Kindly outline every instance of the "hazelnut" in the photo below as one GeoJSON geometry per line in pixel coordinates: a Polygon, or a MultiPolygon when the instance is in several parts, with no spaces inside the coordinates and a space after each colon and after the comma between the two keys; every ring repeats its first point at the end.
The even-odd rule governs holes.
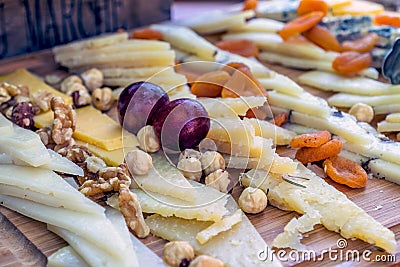
{"type": "Polygon", "coordinates": [[[202,174],[202,172],[201,163],[199,159],[192,157],[188,157],[190,158],[182,158],[178,163],[177,167],[182,173],[186,178],[197,181],[200,181],[202,174]]]}
{"type": "Polygon", "coordinates": [[[87,90],[85,86],[83,84],[79,83],[71,83],[68,88],[66,94],[70,96],[72,95],[72,93],[76,91],[87,90]]]}
{"type": "Polygon", "coordinates": [[[204,170],[205,175],[207,175],[219,169],[225,169],[225,161],[221,154],[215,151],[206,151],[202,156],[200,160],[201,160],[202,169],[204,170]]]}
{"type": "Polygon", "coordinates": [[[125,161],[127,165],[129,170],[132,174],[139,175],[143,175],[147,174],[152,167],[153,166],[152,161],[152,157],[147,153],[143,151],[138,149],[134,149],[134,150],[128,152],[125,157],[125,161]]]}
{"type": "Polygon", "coordinates": [[[221,192],[226,193],[230,190],[229,186],[231,183],[231,178],[229,174],[226,170],[219,169],[219,170],[213,172],[206,176],[205,180],[205,184],[218,190],[221,192]]]}
{"type": "Polygon", "coordinates": [[[240,207],[244,212],[254,214],[258,213],[262,211],[266,208],[267,204],[267,197],[265,193],[260,189],[251,187],[247,187],[249,188],[244,189],[238,200],[238,203],[240,207]]]}
{"type": "Polygon", "coordinates": [[[362,103],[357,103],[350,108],[349,113],[349,114],[354,116],[355,117],[357,121],[364,122],[368,122],[368,123],[372,121],[374,117],[374,111],[372,107],[366,104],[362,103]]]}
{"type": "Polygon", "coordinates": [[[81,76],[86,86],[89,90],[91,92],[95,90],[96,88],[100,88],[103,84],[103,78],[104,80],[103,74],[101,71],[95,68],[92,68],[82,73],[81,76]]]}
{"type": "Polygon", "coordinates": [[[183,159],[184,158],[189,158],[191,157],[196,158],[200,160],[200,159],[202,155],[200,152],[193,149],[185,149],[184,152],[183,150],[179,156],[179,160],[183,159]]]}
{"type": "Polygon", "coordinates": [[[200,142],[198,146],[201,153],[205,153],[207,151],[217,151],[218,149],[216,144],[213,140],[209,138],[205,138],[200,142]]]}
{"type": "Polygon", "coordinates": [[[89,93],[86,88],[82,89],[73,91],[70,95],[72,97],[74,106],[77,108],[85,106],[90,104],[92,99],[89,93]]]}
{"type": "Polygon", "coordinates": [[[100,158],[99,158],[95,156],[88,156],[85,161],[88,171],[93,172],[91,173],[96,173],[101,170],[107,167],[106,163],[100,158]]]}
{"type": "Polygon", "coordinates": [[[174,241],[168,243],[164,246],[163,253],[163,260],[169,265],[173,267],[179,267],[184,260],[184,262],[191,261],[194,257],[194,252],[193,248],[188,242],[184,241],[174,241]]]}
{"type": "Polygon", "coordinates": [[[224,264],[221,260],[214,258],[210,256],[205,255],[201,255],[197,257],[190,263],[189,267],[223,267],[224,265],[224,264]]]}
{"type": "Polygon", "coordinates": [[[33,109],[31,104],[27,102],[23,102],[15,104],[12,110],[11,119],[14,123],[23,128],[29,129],[33,128],[34,124],[34,114],[33,109]]]}
{"type": "Polygon", "coordinates": [[[112,95],[112,91],[110,88],[106,87],[101,89],[99,88],[95,89],[92,94],[92,102],[94,106],[98,109],[102,111],[106,111],[110,109],[114,101],[114,99],[112,95]]]}
{"type": "Polygon", "coordinates": [[[149,125],[143,127],[138,131],[137,136],[139,144],[139,147],[143,150],[147,152],[153,153],[159,150],[160,148],[160,143],[158,138],[155,133],[153,126],[149,125]]]}
{"type": "Polygon", "coordinates": [[[76,75],[72,75],[70,76],[69,76],[63,80],[60,86],[60,91],[64,93],[67,93],[72,84],[76,83],[81,84],[82,84],[82,79],[76,75]]]}

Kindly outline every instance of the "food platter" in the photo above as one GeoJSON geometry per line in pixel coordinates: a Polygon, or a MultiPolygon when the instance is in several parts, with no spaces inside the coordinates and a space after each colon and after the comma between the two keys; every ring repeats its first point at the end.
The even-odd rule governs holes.
{"type": "MultiPolygon", "coordinates": [[[[33,220],[1,206],[0,213],[8,220],[1,220],[1,244],[0,257],[2,266],[19,266],[34,261],[35,265],[42,266],[44,256],[48,256],[67,244],[63,240],[46,229],[45,224],[33,220]],[[27,255],[20,252],[25,250],[32,251],[27,255]],[[9,231],[14,225],[19,231],[9,231]],[[10,254],[9,248],[15,253],[16,257],[10,254]]],[[[383,180],[371,179],[365,189],[351,189],[337,184],[331,183],[335,187],[346,194],[350,199],[377,220],[386,226],[396,234],[397,245],[396,258],[400,260],[399,246],[400,242],[400,186],[383,180]]],[[[7,73],[21,67],[26,68],[42,77],[49,74],[66,75],[65,71],[58,68],[54,61],[51,51],[44,51],[11,59],[3,60],[0,64],[0,73],[7,73]]],[[[338,234],[331,232],[320,226],[318,226],[303,239],[303,243],[309,248],[318,251],[331,248],[341,250],[357,250],[362,252],[369,249],[375,253],[389,255],[378,251],[370,245],[358,240],[349,240],[345,248],[337,242],[342,239],[338,234]]],[[[247,216],[267,243],[271,244],[273,239],[282,232],[284,227],[296,214],[292,212],[286,212],[270,206],[260,214],[247,216]]],[[[302,260],[283,262],[287,266],[293,265],[304,266],[338,265],[347,264],[342,261],[330,261],[328,256],[316,262],[302,262],[302,260]]],[[[141,241],[157,254],[161,255],[165,241],[154,236],[151,236],[141,241]]],[[[295,81],[302,72],[278,66],[266,65],[271,69],[288,76],[295,81]]],[[[278,151],[280,155],[294,157],[294,151],[284,147],[280,147],[278,151]]],[[[332,94],[305,87],[310,93],[326,98],[332,94]]],[[[357,265],[362,266],[381,265],[378,263],[372,263],[361,260],[357,265]]],[[[235,186],[233,194],[236,199],[242,190],[240,186],[235,186]]],[[[115,111],[111,110],[108,114],[115,118],[115,111]]]]}

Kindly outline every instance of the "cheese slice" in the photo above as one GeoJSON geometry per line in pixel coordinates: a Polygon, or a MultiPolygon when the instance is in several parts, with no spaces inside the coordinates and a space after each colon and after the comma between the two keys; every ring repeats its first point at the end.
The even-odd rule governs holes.
{"type": "Polygon", "coordinates": [[[245,144],[239,145],[227,142],[217,140],[213,140],[216,145],[218,151],[222,153],[229,154],[234,156],[255,158],[262,159],[263,164],[267,164],[271,162],[272,158],[271,157],[274,152],[272,139],[268,139],[256,136],[254,136],[252,144],[245,144]]]}
{"type": "Polygon", "coordinates": [[[0,135],[0,143],[2,143],[2,146],[8,146],[13,147],[16,149],[30,148],[35,147],[40,147],[38,146],[44,147],[43,143],[42,143],[40,138],[39,135],[32,131],[18,126],[16,124],[12,124],[12,129],[11,134],[7,135],[0,135]]]}
{"type": "Polygon", "coordinates": [[[328,103],[331,105],[339,107],[350,107],[357,103],[362,103],[367,104],[373,107],[382,105],[395,104],[399,103],[400,99],[400,94],[381,95],[377,96],[367,96],[350,94],[342,93],[338,93],[328,98],[328,103]]]}
{"type": "Polygon", "coordinates": [[[125,78],[134,77],[138,77],[147,78],[152,76],[156,74],[166,76],[175,74],[174,68],[172,67],[149,67],[145,68],[104,68],[100,69],[104,76],[108,78],[112,77],[116,78],[127,77],[125,78]]]}
{"type": "Polygon", "coordinates": [[[303,74],[299,76],[300,83],[318,88],[319,89],[327,91],[341,92],[345,93],[363,95],[369,95],[373,96],[375,95],[400,94],[400,86],[396,86],[371,79],[363,77],[345,77],[337,74],[325,72],[317,71],[311,71],[303,74]]]}
{"type": "Polygon", "coordinates": [[[247,111],[251,108],[259,107],[264,105],[267,101],[265,97],[249,96],[250,97],[230,98],[198,98],[197,101],[201,103],[211,118],[225,117],[236,118],[239,116],[245,116],[247,111]]]}
{"type": "Polygon", "coordinates": [[[24,85],[29,87],[29,93],[31,98],[32,95],[40,90],[44,90],[51,93],[56,96],[60,96],[64,100],[66,104],[72,104],[72,98],[56,90],[44,82],[36,76],[30,72],[25,69],[19,69],[15,71],[0,77],[0,82],[6,82],[15,85],[24,85]]]}
{"type": "MultiPolygon", "coordinates": [[[[203,230],[212,225],[212,222],[204,222],[193,220],[189,220],[173,217],[163,217],[159,215],[152,215],[146,218],[146,222],[150,228],[153,234],[170,241],[188,241],[192,246],[197,254],[203,254],[212,256],[221,260],[228,266],[282,266],[278,259],[273,258],[271,250],[249,220],[244,214],[242,217],[242,221],[234,226],[228,231],[222,232],[202,245],[196,240],[196,235],[203,230]],[[259,260],[258,256],[260,252],[264,252],[265,260],[259,260]]],[[[232,204],[234,210],[237,211],[237,204],[232,204]]],[[[233,198],[229,201],[234,203],[233,198]]]]}
{"type": "Polygon", "coordinates": [[[296,123],[317,129],[322,130],[327,130],[334,134],[339,136],[350,142],[363,145],[368,145],[374,142],[374,137],[368,134],[364,129],[359,126],[354,118],[350,115],[344,112],[331,110],[333,111],[330,116],[326,118],[319,118],[311,116],[297,112],[292,112],[290,119],[291,122],[296,123]]]}
{"type": "Polygon", "coordinates": [[[85,197],[70,185],[61,177],[52,171],[44,169],[30,167],[11,165],[0,165],[1,169],[0,178],[0,184],[12,187],[9,192],[4,190],[3,194],[9,194],[15,196],[22,197],[48,205],[56,207],[64,206],[73,210],[90,213],[97,216],[101,215],[104,211],[102,207],[85,197]],[[54,202],[50,201],[46,203],[46,199],[54,199],[54,202]],[[10,192],[12,188],[15,193],[10,192]],[[21,189],[17,191],[15,188],[21,189]]]}
{"type": "Polygon", "coordinates": [[[197,198],[196,190],[175,166],[172,165],[163,155],[159,154],[152,154],[153,166],[146,175],[136,175],[132,178],[138,186],[143,190],[177,198],[191,203],[195,203],[197,198]]]}
{"type": "Polygon", "coordinates": [[[117,232],[113,227],[109,220],[107,220],[105,216],[91,215],[87,213],[72,211],[67,209],[50,207],[45,205],[22,199],[10,196],[0,195],[0,201],[4,206],[24,215],[39,221],[53,225],[68,230],[78,236],[83,237],[88,241],[95,244],[102,244],[102,249],[107,251],[111,255],[118,257],[121,251],[124,251],[124,244],[117,232]],[[107,232],[103,230],[107,228],[107,232]]]}
{"type": "Polygon", "coordinates": [[[382,121],[377,124],[377,130],[380,132],[400,132],[400,122],[394,122],[382,121]]]}
{"type": "Polygon", "coordinates": [[[197,56],[204,60],[213,60],[215,54],[218,48],[198,35],[194,32],[188,28],[181,26],[174,25],[170,24],[156,24],[151,26],[151,28],[161,32],[164,40],[168,42],[173,46],[188,53],[192,53],[197,56]]]}
{"type": "Polygon", "coordinates": [[[234,144],[240,146],[250,146],[253,142],[253,138],[255,135],[255,130],[253,126],[249,122],[243,121],[237,117],[235,118],[218,118],[210,120],[210,128],[206,138],[208,138],[219,141],[234,144]]]}
{"type": "Polygon", "coordinates": [[[400,122],[400,113],[394,113],[387,115],[385,119],[387,122],[391,122],[396,123],[400,122]]]}
{"type": "Polygon", "coordinates": [[[294,40],[287,41],[283,41],[281,37],[278,34],[274,33],[245,32],[247,33],[232,33],[226,34],[222,36],[223,40],[228,40],[245,39],[253,41],[259,49],[267,51],[281,54],[289,56],[294,56],[299,58],[318,59],[323,59],[326,52],[321,48],[303,38],[302,39],[298,38],[294,40]]]}
{"type": "Polygon", "coordinates": [[[89,266],[79,254],[70,246],[66,246],[58,250],[54,253],[49,256],[47,260],[47,267],[67,267],[74,266],[85,267],[89,267],[89,266]]]}
{"type": "Polygon", "coordinates": [[[293,137],[296,136],[296,133],[275,125],[274,124],[267,121],[255,119],[253,118],[249,119],[245,118],[244,121],[248,121],[254,127],[256,136],[260,136],[264,138],[271,138],[274,142],[274,144],[279,145],[288,145],[293,137]]]}
{"type": "Polygon", "coordinates": [[[375,115],[379,115],[391,113],[396,113],[400,112],[400,104],[388,104],[386,105],[380,105],[373,107],[375,115]]]}
{"type": "Polygon", "coordinates": [[[301,179],[297,181],[305,187],[298,186],[287,182],[282,179],[281,175],[276,175],[259,170],[251,170],[243,176],[242,183],[246,186],[256,186],[268,193],[268,198],[271,204],[277,207],[287,210],[295,211],[301,214],[313,214],[318,213],[321,217],[321,223],[329,230],[339,232],[344,238],[357,238],[382,248],[391,253],[396,252],[396,243],[394,233],[373,218],[346,197],[346,195],[336,189],[311,171],[299,163],[297,171],[293,174],[310,180],[301,179]]]}
{"type": "Polygon", "coordinates": [[[373,15],[382,13],[384,10],[384,6],[380,4],[368,1],[360,0],[352,0],[350,4],[333,7],[332,12],[334,16],[350,15],[354,16],[367,15],[373,15]]]}
{"type": "Polygon", "coordinates": [[[314,96],[307,92],[304,92],[297,96],[291,96],[277,92],[272,91],[268,93],[268,99],[271,106],[276,106],[282,108],[288,109],[314,116],[322,118],[327,118],[330,114],[330,108],[325,100],[319,97],[314,96]]]}
{"type": "Polygon", "coordinates": [[[154,75],[146,78],[140,77],[104,77],[104,84],[111,86],[125,86],[130,84],[134,82],[145,81],[153,83],[163,88],[167,92],[169,90],[181,85],[187,84],[187,80],[185,76],[180,74],[174,73],[170,75],[166,74],[166,75],[161,72],[154,75]]]}
{"type": "Polygon", "coordinates": [[[226,195],[211,187],[207,187],[203,185],[193,185],[197,196],[196,202],[188,202],[172,197],[150,192],[145,192],[139,189],[131,189],[138,196],[143,212],[148,213],[155,213],[165,217],[173,216],[186,219],[194,219],[202,221],[217,221],[221,220],[223,216],[228,215],[228,210],[224,207],[227,201],[227,197],[226,195]]]}
{"type": "Polygon", "coordinates": [[[4,115],[0,113],[0,136],[5,135],[11,135],[13,132],[13,123],[4,116],[4,115]]]}
{"type": "Polygon", "coordinates": [[[234,214],[225,217],[219,221],[216,222],[205,229],[196,234],[196,239],[200,244],[204,244],[221,233],[230,230],[235,225],[241,222],[243,213],[239,208],[234,214]]]}
{"type": "Polygon", "coordinates": [[[249,21],[245,24],[232,27],[228,28],[230,33],[235,32],[267,32],[276,33],[280,31],[283,27],[285,23],[276,20],[265,18],[254,18],[249,21]]]}
{"type": "Polygon", "coordinates": [[[280,74],[276,72],[271,72],[271,73],[270,77],[266,78],[260,77],[258,80],[265,90],[274,90],[281,93],[290,95],[294,96],[298,96],[302,94],[305,90],[288,77],[280,74]]]}

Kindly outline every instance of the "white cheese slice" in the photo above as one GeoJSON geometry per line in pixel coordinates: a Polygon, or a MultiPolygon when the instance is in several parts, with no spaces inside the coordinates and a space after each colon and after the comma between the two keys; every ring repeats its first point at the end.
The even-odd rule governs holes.
{"type": "Polygon", "coordinates": [[[13,125],[13,130],[11,135],[0,135],[0,144],[4,143],[3,144],[17,148],[29,148],[34,146],[38,146],[40,143],[44,148],[44,146],[41,141],[39,135],[38,135],[34,132],[30,130],[22,128],[14,124],[13,125]]]}
{"type": "MultiPolygon", "coordinates": [[[[73,175],[82,176],[84,175],[82,168],[66,158],[60,155],[52,150],[48,149],[48,152],[50,156],[50,161],[47,163],[39,166],[38,168],[42,168],[59,172],[73,175]]],[[[0,157],[0,164],[12,164],[22,166],[30,166],[29,164],[23,161],[16,159],[9,155],[1,152],[0,157]]]]}
{"type": "MultiPolygon", "coordinates": [[[[166,75],[173,75],[175,72],[173,68],[171,67],[148,67],[146,68],[104,68],[100,69],[104,76],[105,77],[141,77],[146,78],[156,74],[168,76],[166,75]]],[[[113,92],[114,93],[115,89],[113,92]]]]}
{"type": "Polygon", "coordinates": [[[378,123],[377,124],[377,130],[380,132],[400,132],[400,122],[394,122],[382,121],[378,123]]]}
{"type": "Polygon", "coordinates": [[[300,94],[304,92],[304,89],[288,77],[283,75],[276,72],[271,72],[271,76],[267,78],[259,77],[258,80],[265,90],[274,90],[281,93],[295,96],[302,95],[300,94]]]}
{"type": "Polygon", "coordinates": [[[170,24],[156,24],[151,26],[151,28],[161,32],[164,40],[168,42],[173,46],[188,53],[192,53],[198,56],[204,60],[213,60],[215,55],[218,48],[188,28],[181,26],[174,25],[170,24]]]}
{"type": "Polygon", "coordinates": [[[372,79],[363,77],[346,77],[338,74],[326,72],[318,71],[312,71],[303,74],[299,76],[299,82],[306,85],[312,86],[319,89],[327,91],[339,92],[352,94],[376,96],[379,95],[396,94],[400,94],[400,86],[395,86],[372,79]]]}
{"type": "MultiPolygon", "coordinates": [[[[282,266],[280,262],[277,258],[273,258],[271,250],[249,220],[244,214],[241,223],[236,224],[228,231],[220,233],[217,237],[213,238],[202,246],[196,239],[196,234],[213,224],[210,222],[204,222],[193,220],[189,220],[173,217],[163,217],[159,215],[153,215],[146,218],[146,222],[150,228],[152,233],[169,241],[187,241],[192,245],[196,253],[201,254],[210,255],[223,261],[228,266],[282,266]],[[263,254],[264,258],[258,259],[258,255],[263,252],[269,255],[263,254]]],[[[237,204],[232,204],[234,210],[237,210],[237,204]]],[[[230,199],[230,203],[235,201],[230,199]]]]}
{"type": "Polygon", "coordinates": [[[367,145],[373,143],[374,139],[373,136],[369,135],[364,129],[359,126],[354,118],[350,115],[344,112],[336,111],[332,110],[332,114],[326,118],[319,118],[311,116],[297,112],[292,112],[290,119],[291,122],[303,125],[321,130],[327,130],[334,134],[339,136],[350,142],[358,144],[367,145]]]}
{"type": "Polygon", "coordinates": [[[239,208],[234,214],[225,217],[211,225],[205,229],[196,234],[196,239],[200,244],[204,244],[214,237],[219,235],[220,233],[225,232],[229,230],[235,225],[241,222],[243,213],[239,208]]]}
{"type": "Polygon", "coordinates": [[[400,113],[394,113],[387,115],[385,119],[388,122],[392,122],[399,123],[400,121],[400,113]]]}
{"type": "Polygon", "coordinates": [[[249,96],[250,97],[230,98],[198,98],[197,101],[201,103],[207,111],[210,117],[214,118],[223,117],[237,118],[239,114],[239,116],[245,116],[247,111],[251,108],[259,107],[264,105],[267,101],[265,97],[249,96]]]}
{"type": "Polygon", "coordinates": [[[245,118],[244,117],[244,121],[246,121],[250,122],[253,126],[255,130],[255,134],[256,136],[260,136],[264,138],[271,138],[274,142],[274,144],[279,145],[288,145],[293,137],[297,134],[291,131],[275,125],[274,124],[264,120],[260,120],[252,118],[251,119],[245,118]]]}
{"type": "Polygon", "coordinates": [[[237,145],[242,146],[250,146],[253,142],[253,138],[255,135],[255,130],[253,126],[249,122],[241,120],[236,115],[236,118],[215,118],[210,121],[210,128],[206,138],[208,138],[219,141],[226,142],[237,145]]]}
{"type": "Polygon", "coordinates": [[[131,189],[138,196],[143,212],[148,213],[155,213],[167,217],[173,216],[186,219],[196,219],[202,221],[218,221],[229,212],[225,207],[227,199],[226,195],[212,188],[203,185],[201,186],[195,186],[198,199],[195,203],[189,203],[179,199],[151,192],[147,192],[137,189],[131,189]]]}
{"type": "Polygon", "coordinates": [[[221,142],[217,140],[214,140],[214,144],[215,143],[219,152],[232,155],[232,156],[245,157],[255,158],[260,159],[260,165],[262,161],[262,164],[270,165],[272,161],[272,156],[274,155],[275,149],[273,148],[273,144],[272,139],[268,139],[256,136],[252,139],[255,141],[251,144],[247,145],[238,145],[230,143],[225,142],[221,142]]]}
{"type": "Polygon", "coordinates": [[[78,253],[70,246],[66,246],[58,250],[54,253],[49,256],[47,260],[47,267],[69,267],[74,266],[85,267],[89,267],[89,266],[82,257],[80,257],[78,253]]]}
{"type": "Polygon", "coordinates": [[[7,135],[11,135],[13,132],[13,123],[9,120],[2,114],[0,112],[0,136],[7,135]]]}
{"type": "Polygon", "coordinates": [[[290,123],[286,123],[283,125],[282,126],[283,128],[296,133],[297,134],[302,134],[316,132],[320,130],[310,127],[309,127],[295,123],[291,123],[290,121],[290,123]]]}
{"type": "Polygon", "coordinates": [[[234,27],[230,27],[229,32],[267,32],[276,33],[280,31],[284,26],[285,24],[282,22],[276,20],[265,18],[254,18],[249,21],[244,25],[242,25],[234,27]]]}
{"type": "Polygon", "coordinates": [[[324,118],[329,117],[330,113],[330,108],[325,100],[319,97],[314,96],[307,92],[304,92],[297,96],[292,96],[273,91],[268,93],[268,99],[271,106],[275,106],[307,114],[313,116],[324,118]]]}
{"type": "Polygon", "coordinates": [[[320,59],[324,61],[326,53],[323,49],[306,40],[298,41],[283,41],[279,35],[275,33],[246,32],[244,33],[229,33],[222,36],[222,40],[228,40],[245,39],[253,41],[261,50],[263,50],[281,54],[303,58],[316,59],[320,59]]]}
{"type": "Polygon", "coordinates": [[[2,205],[26,216],[42,222],[50,224],[68,230],[78,236],[83,237],[88,241],[95,244],[101,244],[103,249],[113,256],[118,257],[120,252],[124,250],[123,242],[117,232],[113,227],[109,220],[103,215],[103,217],[61,208],[56,208],[14,197],[0,194],[0,201],[2,205]]]}
{"type": "Polygon", "coordinates": [[[43,198],[47,197],[55,198],[62,202],[69,207],[99,216],[102,216],[104,209],[99,205],[88,199],[69,184],[61,177],[55,173],[49,170],[37,168],[12,165],[0,165],[1,170],[0,175],[0,184],[16,187],[22,190],[26,190],[26,198],[30,199],[31,197],[30,192],[38,193],[43,195],[43,198]]]}
{"type": "Polygon", "coordinates": [[[373,107],[375,115],[379,115],[391,113],[395,113],[400,112],[400,104],[388,104],[386,105],[380,105],[373,107]]]}
{"type": "Polygon", "coordinates": [[[251,170],[242,177],[242,183],[246,186],[256,186],[268,193],[268,198],[271,204],[282,209],[295,211],[301,214],[320,214],[321,218],[321,223],[329,230],[339,232],[344,238],[358,238],[364,241],[375,245],[384,249],[390,253],[396,252],[396,242],[394,233],[373,218],[346,197],[346,195],[334,188],[314,173],[299,163],[297,170],[293,176],[305,177],[310,180],[302,179],[297,179],[296,182],[300,183],[305,187],[301,187],[284,181],[281,176],[259,170],[251,170]]]}
{"type": "Polygon", "coordinates": [[[191,203],[195,203],[197,197],[195,189],[176,167],[171,164],[165,157],[159,154],[152,154],[153,164],[153,168],[145,175],[135,175],[133,179],[138,186],[142,189],[146,191],[150,191],[156,193],[177,198],[191,203]]]}
{"type": "Polygon", "coordinates": [[[375,96],[370,96],[356,95],[344,93],[338,93],[328,98],[328,103],[331,105],[339,107],[350,107],[357,103],[362,103],[367,104],[373,107],[378,106],[392,104],[396,104],[400,102],[400,94],[395,94],[375,96]]]}

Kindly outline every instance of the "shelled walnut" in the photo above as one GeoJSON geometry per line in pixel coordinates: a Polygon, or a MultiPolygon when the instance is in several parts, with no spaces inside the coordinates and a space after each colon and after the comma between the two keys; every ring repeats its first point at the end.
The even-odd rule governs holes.
{"type": "Polygon", "coordinates": [[[38,91],[33,93],[32,95],[33,103],[37,105],[40,109],[41,112],[46,112],[50,110],[50,104],[51,100],[54,96],[55,95],[51,93],[44,90],[40,90],[38,91]]]}
{"type": "Polygon", "coordinates": [[[14,123],[23,128],[28,129],[32,129],[34,125],[34,114],[33,109],[31,104],[27,102],[22,102],[14,105],[11,115],[11,119],[14,123]]]}
{"type": "Polygon", "coordinates": [[[70,105],[66,105],[61,97],[53,97],[51,100],[51,108],[54,113],[54,119],[52,127],[52,137],[54,141],[57,145],[61,145],[67,143],[72,139],[72,135],[75,129],[76,125],[76,114],[70,105]]]}

